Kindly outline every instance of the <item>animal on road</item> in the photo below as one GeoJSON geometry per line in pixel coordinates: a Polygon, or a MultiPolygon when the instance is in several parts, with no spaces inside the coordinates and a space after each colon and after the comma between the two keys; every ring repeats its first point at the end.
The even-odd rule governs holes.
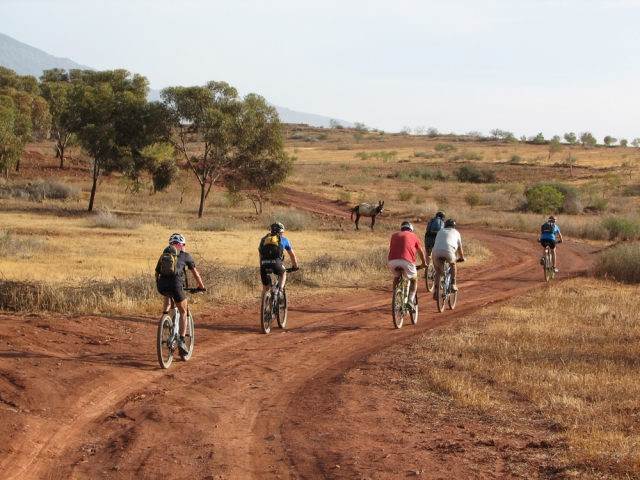
{"type": "Polygon", "coordinates": [[[384,201],[379,201],[378,205],[362,203],[351,209],[351,221],[355,212],[356,216],[355,223],[357,231],[359,230],[358,223],[361,216],[366,217],[372,217],[371,229],[373,230],[374,225],[376,216],[382,213],[384,204],[384,201]]]}

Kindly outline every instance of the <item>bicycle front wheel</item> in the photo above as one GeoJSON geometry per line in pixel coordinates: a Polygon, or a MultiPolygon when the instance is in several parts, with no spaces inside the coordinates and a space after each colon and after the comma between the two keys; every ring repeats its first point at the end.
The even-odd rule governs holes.
{"type": "Polygon", "coordinates": [[[458,291],[451,291],[449,295],[448,301],[449,307],[451,310],[455,309],[456,303],[457,301],[458,291]]]}
{"type": "Polygon", "coordinates": [[[436,276],[435,267],[432,260],[430,261],[426,271],[426,287],[427,291],[432,292],[434,288],[435,284],[435,274],[436,276]]]}
{"type": "Polygon", "coordinates": [[[171,318],[168,314],[163,314],[159,322],[157,333],[157,355],[160,366],[164,369],[168,369],[172,363],[174,347],[173,330],[173,322],[171,318]]]}
{"type": "Polygon", "coordinates": [[[261,327],[262,333],[266,334],[270,333],[271,329],[272,321],[272,292],[268,291],[264,295],[261,308],[261,327]]]}
{"type": "Polygon", "coordinates": [[[191,358],[193,351],[195,341],[194,332],[194,323],[192,315],[190,311],[188,311],[187,320],[187,329],[185,335],[185,343],[188,349],[188,354],[184,355],[180,354],[180,356],[183,361],[187,361],[191,358]]]}
{"type": "Polygon", "coordinates": [[[286,291],[284,288],[282,291],[282,299],[278,301],[277,323],[280,328],[284,329],[286,325],[288,313],[288,309],[286,291]]]}
{"type": "Polygon", "coordinates": [[[414,312],[410,312],[410,317],[411,321],[414,325],[418,323],[418,314],[419,310],[418,303],[418,296],[416,291],[414,302],[414,306],[415,310],[414,312]]]}
{"type": "Polygon", "coordinates": [[[544,264],[545,281],[549,282],[552,278],[553,274],[553,269],[551,265],[551,260],[550,255],[548,252],[545,256],[545,266],[544,264]]]}
{"type": "Polygon", "coordinates": [[[403,306],[403,297],[401,288],[395,288],[392,303],[392,313],[393,321],[395,328],[400,329],[403,324],[404,315],[403,306]]]}
{"type": "Polygon", "coordinates": [[[439,280],[438,287],[437,304],[439,312],[443,312],[445,308],[446,298],[447,297],[445,277],[443,273],[439,280]]]}

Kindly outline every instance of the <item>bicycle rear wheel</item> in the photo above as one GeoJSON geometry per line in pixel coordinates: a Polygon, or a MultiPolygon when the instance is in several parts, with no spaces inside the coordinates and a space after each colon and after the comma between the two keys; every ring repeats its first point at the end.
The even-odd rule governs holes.
{"type": "Polygon", "coordinates": [[[418,323],[418,315],[419,311],[418,302],[418,298],[417,291],[415,295],[414,306],[415,310],[414,312],[410,312],[410,317],[411,321],[414,325],[418,323]]]}
{"type": "Polygon", "coordinates": [[[264,296],[262,303],[261,310],[261,329],[264,334],[270,333],[271,329],[272,321],[273,317],[272,312],[272,291],[267,291],[264,296]]]}
{"type": "Polygon", "coordinates": [[[430,260],[426,272],[426,287],[427,291],[432,292],[435,286],[435,274],[436,276],[435,267],[433,261],[434,260],[430,260]]]}
{"type": "Polygon", "coordinates": [[[164,369],[168,369],[172,362],[173,358],[174,345],[173,338],[173,322],[171,318],[168,314],[163,314],[159,322],[157,333],[157,355],[160,366],[164,369]]]}
{"type": "Polygon", "coordinates": [[[393,321],[395,328],[399,329],[402,327],[405,314],[403,310],[403,297],[401,289],[399,285],[394,291],[392,303],[392,313],[393,321]]]}
{"type": "Polygon", "coordinates": [[[447,297],[445,277],[443,273],[440,277],[438,284],[437,306],[439,312],[443,312],[445,308],[446,298],[447,297]]]}
{"type": "Polygon", "coordinates": [[[551,260],[550,253],[547,251],[545,255],[545,263],[544,267],[545,281],[549,282],[553,276],[553,272],[551,264],[551,260]]]}
{"type": "Polygon", "coordinates": [[[288,313],[288,309],[286,291],[284,288],[282,291],[282,300],[279,300],[278,302],[277,323],[280,328],[284,329],[286,325],[288,313]]]}
{"type": "Polygon", "coordinates": [[[185,343],[188,349],[188,354],[184,355],[180,354],[180,356],[183,361],[187,361],[191,358],[193,351],[195,341],[194,332],[194,323],[192,315],[190,311],[188,311],[187,322],[187,329],[185,335],[185,343]]]}

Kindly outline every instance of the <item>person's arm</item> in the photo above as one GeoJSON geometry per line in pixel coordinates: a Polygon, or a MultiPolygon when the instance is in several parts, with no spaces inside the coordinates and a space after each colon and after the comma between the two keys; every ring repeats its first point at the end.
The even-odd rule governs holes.
{"type": "Polygon", "coordinates": [[[461,237],[459,235],[458,243],[458,247],[457,251],[459,255],[458,259],[459,258],[464,258],[464,253],[462,245],[461,237]]]}
{"type": "Polygon", "coordinates": [[[420,245],[417,251],[422,261],[421,269],[422,268],[426,268],[426,264],[427,264],[425,252],[423,247],[420,245]]]}
{"type": "Polygon", "coordinates": [[[560,242],[563,242],[563,237],[559,229],[558,228],[557,234],[559,237],[560,242]]]}
{"type": "Polygon", "coordinates": [[[298,269],[298,263],[297,258],[293,249],[289,249],[287,250],[286,250],[291,260],[293,267],[294,268],[298,269]]]}
{"type": "Polygon", "coordinates": [[[205,289],[204,285],[200,276],[196,268],[195,267],[191,269],[190,269],[197,283],[199,288],[204,289],[205,289]]]}

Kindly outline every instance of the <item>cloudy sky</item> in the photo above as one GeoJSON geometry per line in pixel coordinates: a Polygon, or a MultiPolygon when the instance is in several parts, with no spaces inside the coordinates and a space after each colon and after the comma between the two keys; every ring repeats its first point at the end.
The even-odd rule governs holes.
{"type": "Polygon", "coordinates": [[[640,0],[482,0],[468,1],[392,0],[0,0],[0,32],[55,56],[65,57],[100,70],[122,68],[146,76],[155,90],[174,85],[201,85],[210,80],[224,80],[237,88],[241,94],[258,93],[274,104],[299,111],[364,123],[389,132],[416,126],[434,127],[445,133],[485,132],[497,128],[513,132],[516,136],[591,131],[601,143],[605,135],[630,139],[640,137],[640,0]]]}

